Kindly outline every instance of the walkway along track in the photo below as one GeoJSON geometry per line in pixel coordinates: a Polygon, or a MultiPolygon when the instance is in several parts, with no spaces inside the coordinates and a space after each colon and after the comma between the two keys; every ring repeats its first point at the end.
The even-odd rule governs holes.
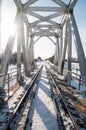
{"type": "Polygon", "coordinates": [[[59,114],[57,115],[58,117],[58,119],[60,127],[61,130],[86,130],[86,125],[84,121],[84,119],[79,112],[74,109],[72,105],[73,104],[69,102],[69,98],[66,96],[65,95],[65,94],[62,90],[52,74],[50,70],[46,67],[48,75],[49,80],[51,87],[52,98],[54,99],[57,109],[58,112],[59,110],[59,114]]]}
{"type": "Polygon", "coordinates": [[[27,122],[27,118],[30,108],[32,101],[34,97],[35,91],[37,86],[37,82],[42,68],[42,66],[35,75],[33,79],[28,86],[27,90],[25,92],[22,96],[21,99],[17,105],[15,109],[12,113],[9,113],[9,111],[5,113],[4,113],[6,117],[7,115],[7,120],[5,120],[1,122],[0,123],[0,130],[15,130],[19,129],[20,130],[24,130],[25,126],[27,122]]]}

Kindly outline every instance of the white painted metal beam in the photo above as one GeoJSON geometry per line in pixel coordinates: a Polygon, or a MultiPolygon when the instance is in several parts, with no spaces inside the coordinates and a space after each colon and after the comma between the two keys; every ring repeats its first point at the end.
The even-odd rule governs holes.
{"type": "Polygon", "coordinates": [[[69,9],[73,9],[76,4],[78,0],[70,0],[69,7],[69,9]]]}
{"type": "Polygon", "coordinates": [[[25,32],[24,27],[23,19],[21,19],[22,23],[21,21],[21,35],[20,33],[21,37],[21,42],[23,53],[23,59],[25,67],[25,73],[27,73],[28,69],[27,59],[26,56],[25,43],[25,35],[24,30],[25,32]]]}
{"type": "Polygon", "coordinates": [[[43,16],[38,14],[34,12],[27,11],[26,13],[27,13],[35,17],[44,21],[46,21],[50,19],[52,19],[59,16],[64,15],[64,12],[55,13],[51,15],[44,17],[43,16]]]}
{"type": "MultiPolygon", "coordinates": [[[[3,77],[0,78],[0,87],[4,87],[4,84],[7,71],[8,67],[8,62],[10,58],[14,44],[15,39],[16,35],[16,32],[14,32],[14,33],[9,36],[9,37],[5,51],[2,61],[1,65],[0,74],[4,73],[3,77]]],[[[15,18],[14,25],[17,25],[17,21],[18,21],[19,14],[17,13],[15,18]]]]}
{"type": "Polygon", "coordinates": [[[70,14],[70,19],[71,19],[70,23],[72,20],[72,25],[74,30],[75,40],[77,42],[75,42],[77,53],[79,63],[81,75],[82,75],[82,79],[84,84],[86,85],[86,61],[85,56],[82,45],[80,37],[77,26],[74,15],[72,14],[70,14]]]}
{"type": "Polygon", "coordinates": [[[27,65],[27,74],[28,74],[29,62],[29,58],[28,54],[29,48],[29,34],[28,36],[29,30],[27,26],[26,27],[26,42],[25,47],[26,53],[27,65]]]}
{"type": "Polygon", "coordinates": [[[59,67],[58,71],[61,75],[61,71],[62,59],[63,47],[63,27],[60,31],[59,44],[59,56],[58,67],[59,67]]]}
{"type": "Polygon", "coordinates": [[[34,50],[33,46],[34,40],[34,36],[31,36],[30,38],[29,51],[29,64],[32,64],[34,60],[34,50]]]}
{"type": "MultiPolygon", "coordinates": [[[[37,21],[33,22],[30,24],[30,27],[34,27],[34,26],[37,26],[37,24],[41,23],[41,22],[45,22],[43,20],[37,20],[37,21]]],[[[53,21],[53,23],[51,23],[52,21],[47,21],[48,23],[51,23],[52,26],[56,26],[57,28],[60,28],[61,26],[61,25],[53,21]],[[52,24],[53,24],[53,25],[52,24]]]]}
{"type": "Polygon", "coordinates": [[[58,37],[57,39],[55,48],[54,61],[54,65],[58,65],[58,60],[59,52],[59,48],[58,37]]]}
{"type": "Polygon", "coordinates": [[[38,31],[40,32],[33,33],[33,36],[55,36],[55,34],[50,32],[44,32],[46,33],[42,32],[38,31]]]}
{"type": "Polygon", "coordinates": [[[65,14],[62,19],[61,23],[62,27],[63,27],[65,23],[68,16],[65,14]]]}
{"type": "Polygon", "coordinates": [[[34,40],[34,45],[41,37],[40,35],[36,40],[35,42],[34,40]]]}
{"type": "Polygon", "coordinates": [[[30,24],[33,25],[35,25],[44,21],[48,21],[46,22],[50,23],[55,26],[56,25],[57,27],[57,24],[59,28],[60,26],[60,25],[52,20],[49,20],[55,17],[59,16],[63,14],[62,12],[56,14],[56,13],[53,14],[46,17],[44,17],[36,13],[32,12],[28,12],[29,14],[39,19],[41,19],[34,22],[30,24]]]}
{"type": "Polygon", "coordinates": [[[25,9],[29,7],[31,5],[37,1],[39,0],[30,0],[28,1],[27,2],[23,4],[23,8],[25,9]]]}
{"type": "Polygon", "coordinates": [[[63,1],[59,0],[51,0],[53,1],[59,5],[60,6],[64,8],[65,10],[67,6],[63,1]]]}
{"type": "Polygon", "coordinates": [[[67,46],[67,27],[68,21],[66,19],[65,31],[64,44],[63,50],[62,59],[61,69],[61,73],[63,73],[63,69],[66,56],[67,46]]]}
{"type": "Polygon", "coordinates": [[[61,7],[47,7],[35,6],[37,7],[32,6],[30,7],[25,9],[25,11],[37,11],[50,12],[65,12],[65,9],[61,7]]]}
{"type": "Polygon", "coordinates": [[[23,20],[26,25],[29,29],[29,31],[32,35],[32,27],[31,29],[30,24],[26,15],[24,13],[23,16],[23,20]]]}
{"type": "Polygon", "coordinates": [[[68,49],[68,70],[71,71],[71,67],[72,57],[72,33],[70,21],[68,18],[67,32],[67,37],[68,49]]]}
{"type": "Polygon", "coordinates": [[[21,0],[14,0],[15,4],[16,4],[17,8],[21,9],[22,7],[22,5],[21,0]]]}
{"type": "Polygon", "coordinates": [[[18,70],[17,75],[17,81],[20,82],[21,80],[21,41],[22,43],[21,38],[21,15],[19,15],[19,20],[17,22],[17,28],[18,26],[17,31],[17,72],[18,70]]]}
{"type": "Polygon", "coordinates": [[[54,43],[55,46],[57,44],[53,41],[55,40],[51,40],[53,39],[49,36],[47,36],[50,40],[53,44],[54,43]]]}
{"type": "Polygon", "coordinates": [[[55,29],[59,27],[57,26],[56,26],[49,24],[51,25],[47,24],[41,24],[40,26],[40,24],[32,27],[35,29],[40,28],[47,28],[52,29],[50,28],[55,29]]]}

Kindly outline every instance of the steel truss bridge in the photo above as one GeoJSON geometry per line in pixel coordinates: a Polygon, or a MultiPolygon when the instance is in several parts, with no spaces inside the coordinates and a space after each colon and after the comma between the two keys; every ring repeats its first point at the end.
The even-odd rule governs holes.
{"type": "MultiPolygon", "coordinates": [[[[18,80],[21,80],[21,49],[22,47],[23,54],[23,58],[25,69],[25,74],[29,74],[28,73],[30,70],[30,68],[34,62],[34,45],[40,38],[44,36],[49,38],[55,45],[54,64],[59,67],[58,72],[60,74],[62,74],[63,70],[64,61],[65,61],[66,52],[67,52],[68,58],[68,70],[71,71],[71,64],[72,50],[72,46],[73,40],[75,45],[78,59],[80,68],[81,76],[83,82],[86,86],[86,62],[84,53],[81,40],[79,34],[74,14],[74,8],[78,0],[70,0],[68,5],[62,1],[60,0],[52,0],[57,6],[54,7],[54,6],[49,7],[48,5],[44,7],[45,6],[34,6],[33,4],[39,0],[27,0],[27,2],[23,3],[22,4],[21,0],[14,0],[17,10],[14,22],[15,26],[16,24],[16,29],[15,33],[10,35],[8,40],[4,55],[2,61],[0,71],[0,85],[1,87],[5,85],[4,84],[8,67],[8,62],[11,55],[12,51],[15,41],[16,38],[17,40],[17,64],[18,76],[18,80]],[[30,23],[28,15],[30,15],[37,19],[35,21],[30,23]],[[62,18],[61,23],[57,22],[59,21],[56,22],[55,18],[58,18],[60,15],[62,18]],[[41,12],[48,13],[52,13],[47,16],[43,16],[41,12]],[[38,37],[36,41],[34,40],[37,35],[38,37]],[[53,38],[54,36],[55,40],[54,42],[53,38]],[[26,36],[25,38],[25,34],[26,32],[26,36]],[[65,37],[65,38],[63,37],[64,35],[65,37]],[[68,47],[68,52],[67,50],[68,47]],[[25,28],[26,26],[26,30],[25,28]]],[[[1,5],[1,0],[0,1],[0,7],[1,5]]],[[[0,12],[1,13],[1,9],[0,12]]]]}

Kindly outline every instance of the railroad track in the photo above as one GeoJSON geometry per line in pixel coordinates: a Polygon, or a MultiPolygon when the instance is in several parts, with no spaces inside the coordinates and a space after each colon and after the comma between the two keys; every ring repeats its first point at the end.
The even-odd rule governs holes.
{"type": "MultiPolygon", "coordinates": [[[[37,73],[36,73],[34,77],[30,83],[27,87],[26,91],[24,93],[23,92],[19,98],[19,104],[17,100],[16,103],[17,101],[17,106],[15,102],[15,106],[11,106],[13,107],[10,109],[14,109],[11,111],[9,111],[9,108],[5,109],[5,111],[3,111],[2,115],[0,115],[2,119],[2,121],[0,121],[0,130],[12,130],[10,129],[15,130],[24,130],[27,122],[28,113],[29,113],[33,98],[34,98],[34,96],[37,85],[38,80],[42,67],[41,67],[37,73]],[[14,108],[15,107],[15,110],[14,108]]],[[[9,106],[4,106],[7,107],[9,106]]]]}
{"type": "MultiPolygon", "coordinates": [[[[35,74],[32,75],[29,79],[28,77],[24,77],[24,76],[21,77],[21,83],[19,83],[18,82],[14,85],[15,86],[9,87],[8,98],[6,99],[6,101],[9,101],[13,97],[13,95],[15,95],[16,92],[19,90],[20,91],[19,89],[21,88],[21,86],[25,84],[25,82],[27,82],[27,80],[29,80],[28,85],[32,79],[33,80],[33,78],[34,78],[35,74]],[[9,95],[10,92],[12,92],[12,94],[11,95],[9,95]]],[[[23,87],[25,89],[27,88],[27,85],[25,87],[23,87]]],[[[7,89],[6,91],[8,91],[7,89]]],[[[13,80],[13,79],[12,80],[13,80]]],[[[7,92],[6,92],[7,93],[7,92]]]]}
{"type": "Polygon", "coordinates": [[[68,99],[70,98],[66,96],[64,91],[60,88],[60,85],[59,85],[49,69],[46,67],[46,68],[48,75],[49,80],[51,88],[51,92],[52,98],[53,98],[57,109],[57,113],[59,124],[60,129],[63,130],[86,130],[86,124],[85,124],[83,116],[74,108],[72,103],[70,99],[68,99]]]}

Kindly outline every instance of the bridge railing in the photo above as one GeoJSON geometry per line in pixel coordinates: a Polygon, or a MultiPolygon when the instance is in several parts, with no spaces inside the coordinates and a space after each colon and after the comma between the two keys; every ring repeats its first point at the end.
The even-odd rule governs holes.
{"type": "MultiPolygon", "coordinates": [[[[72,68],[72,70],[70,71],[66,69],[68,68],[64,68],[63,73],[65,79],[65,75],[68,75],[66,76],[70,75],[71,80],[75,81],[77,83],[78,87],[79,91],[82,84],[83,87],[82,77],[81,79],[81,77],[80,70],[77,68],[72,68]]],[[[59,67],[55,66],[54,68],[58,71],[59,67]]]]}
{"type": "Polygon", "coordinates": [[[66,69],[64,69],[64,74],[65,72],[70,74],[71,75],[71,79],[73,79],[78,85],[79,90],[80,89],[80,85],[83,85],[81,76],[80,71],[80,70],[76,68],[77,69],[73,68],[71,69],[73,70],[69,71],[66,69]],[[74,71],[75,71],[75,72],[74,73],[74,71]]]}
{"type": "MultiPolygon", "coordinates": [[[[18,73],[17,66],[16,66],[9,68],[7,73],[6,76],[4,86],[4,91],[5,89],[8,94],[9,96],[9,91],[11,87],[17,83],[17,75],[18,73]],[[13,82],[12,83],[12,81],[13,81],[13,82]]],[[[24,74],[25,71],[24,66],[21,66],[21,74],[24,75],[25,73],[24,74]]],[[[2,73],[1,75],[0,73],[0,77],[3,77],[4,75],[4,73],[2,73]]]]}

